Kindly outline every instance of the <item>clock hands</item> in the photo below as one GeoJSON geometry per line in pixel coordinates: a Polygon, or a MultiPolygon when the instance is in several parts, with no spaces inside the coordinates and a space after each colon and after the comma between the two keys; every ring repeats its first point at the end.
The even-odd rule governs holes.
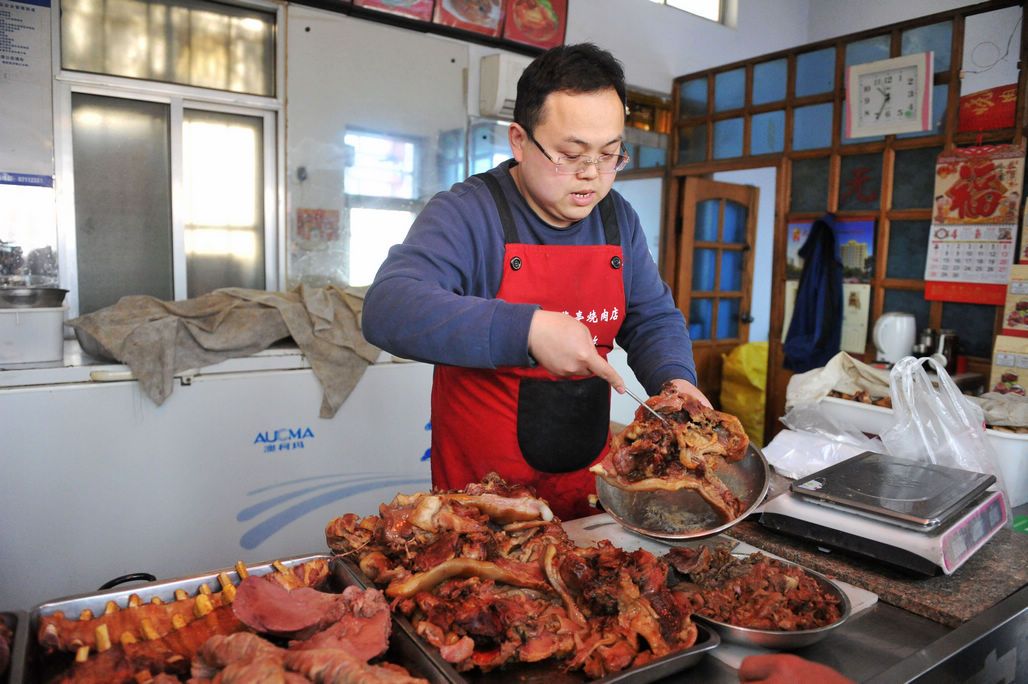
{"type": "Polygon", "coordinates": [[[883,112],[891,97],[891,91],[888,91],[880,87],[876,89],[884,95],[884,97],[881,106],[875,116],[875,119],[878,120],[883,112]]]}

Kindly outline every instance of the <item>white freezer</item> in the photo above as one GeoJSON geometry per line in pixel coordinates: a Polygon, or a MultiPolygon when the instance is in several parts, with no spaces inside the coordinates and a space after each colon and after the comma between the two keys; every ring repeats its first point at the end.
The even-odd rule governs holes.
{"type": "MultiPolygon", "coordinates": [[[[92,591],[111,578],[131,572],[149,572],[160,578],[197,573],[224,566],[325,550],[324,528],[329,519],[347,512],[369,515],[398,491],[419,491],[431,486],[428,460],[431,365],[388,361],[369,366],[354,391],[333,419],[319,419],[322,390],[302,355],[296,349],[273,349],[254,356],[231,360],[178,379],[172,394],[160,408],[143,394],[122,365],[75,364],[60,368],[0,371],[0,522],[0,609],[26,609],[51,598],[92,591]]],[[[65,363],[78,352],[70,343],[65,363]]]]}

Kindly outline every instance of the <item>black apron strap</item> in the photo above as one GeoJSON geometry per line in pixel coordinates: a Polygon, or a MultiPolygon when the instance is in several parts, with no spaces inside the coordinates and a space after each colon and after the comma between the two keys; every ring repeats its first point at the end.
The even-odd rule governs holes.
{"type": "Polygon", "coordinates": [[[609,191],[599,205],[607,245],[621,245],[619,225],[612,195],[609,191]]]}
{"type": "MultiPolygon", "coordinates": [[[[496,177],[491,172],[484,172],[472,176],[483,181],[493,198],[497,208],[506,244],[516,244],[520,242],[516,231],[512,212],[509,204],[496,177]]],[[[599,204],[604,232],[607,245],[621,245],[621,240],[620,228],[612,195],[609,192],[599,204]]]]}
{"type": "Polygon", "coordinates": [[[483,181],[490,192],[497,208],[506,244],[516,244],[520,242],[515,228],[513,216],[510,206],[503,192],[498,180],[489,172],[485,172],[473,176],[483,181]]]}

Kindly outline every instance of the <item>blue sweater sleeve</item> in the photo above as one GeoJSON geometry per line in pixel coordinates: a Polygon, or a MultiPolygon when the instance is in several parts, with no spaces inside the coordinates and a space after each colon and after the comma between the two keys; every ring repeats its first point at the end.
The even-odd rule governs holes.
{"type": "Polygon", "coordinates": [[[626,286],[627,314],[616,341],[626,350],[629,365],[650,396],[657,395],[663,382],[674,379],[684,379],[695,384],[696,376],[691,344],[683,317],[673,300],[669,287],[663,281],[648,249],[644,233],[637,214],[627,202],[622,201],[626,218],[622,232],[626,267],[626,286]]]}
{"type": "Polygon", "coordinates": [[[401,357],[433,363],[483,368],[529,364],[527,349],[528,330],[536,305],[514,304],[493,298],[498,289],[502,271],[503,238],[496,209],[482,182],[474,178],[432,198],[418,216],[403,243],[393,246],[366,296],[362,320],[363,333],[369,342],[401,357]]]}

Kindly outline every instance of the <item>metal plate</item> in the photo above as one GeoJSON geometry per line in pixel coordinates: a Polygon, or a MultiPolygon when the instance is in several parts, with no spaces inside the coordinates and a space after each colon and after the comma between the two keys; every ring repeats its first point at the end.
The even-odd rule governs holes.
{"type": "MultiPolygon", "coordinates": [[[[814,629],[789,631],[760,629],[742,627],[723,622],[694,613],[693,617],[695,621],[709,625],[718,632],[725,641],[780,650],[792,650],[808,646],[822,640],[847,620],[851,613],[851,605],[845,593],[839,586],[823,575],[799,565],[779,558],[774,558],[779,562],[799,568],[816,580],[823,590],[838,597],[841,616],[839,620],[829,625],[814,629]]],[[[748,558],[746,554],[732,554],[737,558],[748,558]]]]}
{"type": "Polygon", "coordinates": [[[650,537],[665,540],[685,540],[700,539],[722,533],[749,515],[762,503],[769,485],[769,468],[764,456],[758,448],[750,444],[746,454],[739,462],[721,464],[715,473],[739,499],[748,504],[746,509],[738,518],[726,522],[693,490],[642,492],[628,491],[616,488],[600,477],[596,478],[597,495],[605,511],[626,529],[650,537]]]}
{"type": "MultiPolygon", "coordinates": [[[[195,596],[201,584],[206,584],[214,593],[222,589],[217,577],[221,573],[226,573],[235,585],[239,583],[238,574],[233,566],[198,575],[160,581],[129,589],[117,589],[65,598],[41,604],[31,611],[31,616],[27,651],[16,663],[12,653],[12,667],[22,663],[23,679],[11,680],[12,684],[48,681],[53,674],[43,661],[35,636],[38,630],[39,617],[61,611],[68,617],[75,617],[88,608],[98,615],[102,614],[107,601],[114,601],[121,607],[126,607],[130,595],[135,594],[145,603],[158,596],[166,602],[173,602],[175,590],[181,589],[191,596],[195,596]]],[[[382,659],[404,666],[412,675],[425,678],[433,684],[447,684],[450,680],[438,671],[433,661],[425,656],[421,648],[410,641],[409,635],[398,629],[394,618],[389,648],[382,659]]],[[[319,559],[329,560],[331,569],[332,556],[328,554],[314,554],[281,559],[281,563],[289,568],[319,559]]],[[[330,572],[328,590],[337,592],[352,584],[361,584],[330,572]]],[[[246,565],[249,574],[257,576],[274,572],[272,562],[246,565]]]]}
{"type": "Polygon", "coordinates": [[[0,619],[12,632],[13,638],[10,648],[10,662],[6,672],[0,672],[0,681],[9,684],[21,684],[24,680],[23,673],[25,656],[27,645],[29,629],[28,614],[23,611],[11,611],[9,612],[0,612],[0,619]]]}
{"type": "Polygon", "coordinates": [[[53,308],[62,306],[68,290],[59,288],[43,287],[0,287],[0,308],[53,308]]]}
{"type": "MultiPolygon", "coordinates": [[[[407,634],[432,662],[436,668],[455,684],[489,683],[504,684],[577,684],[583,682],[598,684],[647,684],[670,676],[692,667],[707,653],[720,645],[721,639],[715,631],[697,623],[697,639],[693,646],[654,660],[641,666],[627,669],[596,680],[590,680],[580,671],[567,671],[561,662],[551,659],[537,663],[516,663],[488,672],[457,672],[450,663],[442,659],[438,651],[418,636],[409,620],[404,616],[394,613],[394,624],[407,634]]],[[[358,585],[366,588],[373,585],[360,570],[347,561],[341,561],[333,568],[334,572],[350,576],[358,585]]]]}

